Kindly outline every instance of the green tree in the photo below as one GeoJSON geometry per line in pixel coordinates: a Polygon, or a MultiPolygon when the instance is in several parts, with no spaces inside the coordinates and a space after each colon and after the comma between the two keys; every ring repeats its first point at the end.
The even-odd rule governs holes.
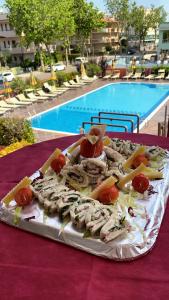
{"type": "Polygon", "coordinates": [[[106,0],[106,5],[110,13],[119,23],[119,33],[121,30],[121,35],[125,34],[124,35],[126,38],[126,47],[127,49],[128,42],[129,30],[131,23],[131,5],[132,5],[129,0],[106,0]]]}
{"type": "Polygon", "coordinates": [[[9,12],[9,17],[10,23],[15,29],[17,33],[20,37],[23,30],[25,35],[24,38],[25,45],[29,46],[33,42],[38,48],[40,54],[41,66],[44,67],[43,62],[42,49],[42,45],[45,45],[50,55],[50,50],[49,45],[55,42],[58,37],[63,38],[63,28],[65,28],[66,36],[73,33],[72,24],[71,26],[71,30],[68,31],[69,18],[70,14],[70,10],[73,0],[36,0],[6,0],[6,6],[9,12]]]}
{"type": "Polygon", "coordinates": [[[160,24],[166,21],[167,13],[164,8],[163,6],[155,7],[152,5],[151,8],[151,26],[154,30],[155,36],[155,45],[156,43],[157,35],[157,31],[159,27],[160,24]]]}
{"type": "Polygon", "coordinates": [[[58,39],[63,43],[64,50],[65,48],[66,66],[68,63],[68,57],[70,45],[70,39],[75,33],[75,23],[73,15],[73,8],[74,0],[62,0],[61,2],[60,13],[62,10],[62,16],[59,18],[57,26],[57,35],[58,39]]]}
{"type": "Polygon", "coordinates": [[[146,10],[143,6],[137,6],[134,2],[132,6],[131,17],[131,25],[134,29],[135,33],[138,37],[140,46],[140,52],[141,50],[141,45],[143,44],[144,47],[145,38],[151,25],[151,12],[146,10]]]}
{"type": "Polygon", "coordinates": [[[76,35],[79,41],[79,45],[81,50],[81,54],[83,57],[85,50],[85,46],[87,39],[89,39],[93,30],[96,30],[105,26],[103,13],[99,12],[99,10],[98,9],[94,7],[92,3],[88,3],[84,0],[74,0],[74,17],[76,28],[76,35]]]}

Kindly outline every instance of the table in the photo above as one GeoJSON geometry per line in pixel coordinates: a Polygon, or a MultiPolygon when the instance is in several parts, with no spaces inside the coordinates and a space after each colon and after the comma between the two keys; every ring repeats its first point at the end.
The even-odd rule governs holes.
{"type": "MultiPolygon", "coordinates": [[[[36,235],[13,228],[1,222],[0,224],[0,299],[5,300],[35,300],[39,299],[46,300],[121,300],[127,300],[131,299],[142,300],[160,300],[169,299],[169,207],[168,205],[156,244],[150,253],[137,260],[129,262],[116,262],[97,257],[87,253],[36,235]]],[[[4,196],[8,191],[26,175],[31,175],[34,171],[38,169],[56,147],[63,149],[79,138],[79,136],[70,136],[65,138],[61,138],[44,142],[27,147],[0,159],[0,197],[4,196]]],[[[152,145],[158,145],[169,149],[169,139],[150,135],[141,134],[113,133],[113,136],[120,137],[141,143],[152,145]]]]}

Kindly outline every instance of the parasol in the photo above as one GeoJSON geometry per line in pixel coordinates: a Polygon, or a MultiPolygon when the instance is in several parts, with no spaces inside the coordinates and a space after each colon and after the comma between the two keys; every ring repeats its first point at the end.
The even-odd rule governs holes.
{"type": "Polygon", "coordinates": [[[51,76],[50,80],[56,81],[57,79],[56,73],[55,72],[52,66],[51,69],[51,76]]]}
{"type": "Polygon", "coordinates": [[[112,74],[114,74],[114,71],[116,66],[115,59],[113,59],[112,62],[112,74]]]}
{"type": "Polygon", "coordinates": [[[85,68],[83,63],[81,63],[80,70],[81,76],[82,78],[86,78],[87,76],[85,68]]]}
{"type": "Polygon", "coordinates": [[[31,86],[35,86],[37,83],[37,81],[32,71],[30,74],[30,84],[31,86]]]}
{"type": "Polygon", "coordinates": [[[3,83],[4,87],[4,93],[7,94],[7,95],[10,99],[10,94],[12,91],[11,86],[10,88],[10,83],[7,81],[6,81],[3,83]]]}
{"type": "Polygon", "coordinates": [[[136,69],[136,59],[137,58],[133,57],[131,65],[132,71],[134,73],[136,69]]]}

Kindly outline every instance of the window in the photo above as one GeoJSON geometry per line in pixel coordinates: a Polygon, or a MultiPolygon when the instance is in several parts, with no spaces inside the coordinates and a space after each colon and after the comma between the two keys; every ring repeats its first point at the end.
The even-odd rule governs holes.
{"type": "Polygon", "coordinates": [[[169,43],[169,30],[165,31],[163,33],[163,43],[169,43]]]}
{"type": "Polygon", "coordinates": [[[4,48],[6,48],[6,41],[4,41],[4,48]]]}
{"type": "Polygon", "coordinates": [[[8,48],[10,48],[10,41],[8,39],[8,48]]]}
{"type": "Polygon", "coordinates": [[[14,40],[12,40],[12,48],[16,48],[16,41],[14,40]]]}
{"type": "Polygon", "coordinates": [[[5,25],[5,30],[7,31],[8,30],[7,25],[6,23],[5,25]]]}
{"type": "Polygon", "coordinates": [[[3,31],[3,24],[1,24],[1,31],[3,31]]]}

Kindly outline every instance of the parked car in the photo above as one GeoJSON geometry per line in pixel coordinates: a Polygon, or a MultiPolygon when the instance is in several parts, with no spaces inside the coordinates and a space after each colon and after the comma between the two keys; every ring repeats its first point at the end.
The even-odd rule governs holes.
{"type": "Polygon", "coordinates": [[[4,72],[0,74],[0,81],[6,82],[4,81],[10,82],[15,78],[14,74],[10,71],[4,71],[4,72]]]}
{"type": "MultiPolygon", "coordinates": [[[[56,64],[52,66],[53,70],[56,71],[62,71],[66,69],[66,66],[62,63],[56,63],[56,64]]],[[[49,72],[51,71],[51,66],[48,66],[47,69],[48,73],[49,72]]]]}
{"type": "Polygon", "coordinates": [[[128,55],[132,55],[136,53],[138,51],[134,48],[129,48],[127,53],[128,55]]]}
{"type": "Polygon", "coordinates": [[[89,60],[85,57],[76,57],[75,60],[75,64],[76,66],[81,64],[82,63],[87,63],[88,61],[89,60]]]}

